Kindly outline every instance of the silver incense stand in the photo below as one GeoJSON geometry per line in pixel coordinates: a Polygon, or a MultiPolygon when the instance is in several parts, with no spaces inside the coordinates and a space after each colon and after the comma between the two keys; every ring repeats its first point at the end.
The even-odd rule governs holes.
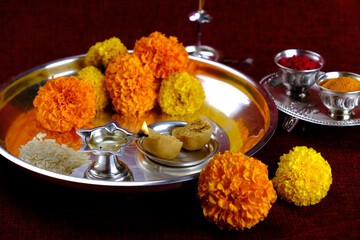
{"type": "Polygon", "coordinates": [[[189,15],[189,20],[193,22],[195,21],[199,24],[197,24],[196,37],[196,43],[195,45],[187,46],[186,49],[189,55],[215,61],[219,61],[219,60],[221,56],[220,52],[210,46],[202,45],[201,42],[202,25],[205,23],[209,23],[212,21],[213,17],[207,12],[203,9],[203,7],[204,1],[200,0],[199,9],[198,11],[191,12],[189,15]]]}

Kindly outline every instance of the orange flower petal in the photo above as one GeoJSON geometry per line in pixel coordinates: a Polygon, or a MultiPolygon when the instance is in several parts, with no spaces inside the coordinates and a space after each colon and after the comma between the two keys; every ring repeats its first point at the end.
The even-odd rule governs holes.
{"type": "Polygon", "coordinates": [[[204,215],[207,220],[214,223],[221,229],[225,228],[230,229],[242,230],[245,228],[251,228],[266,217],[272,205],[278,198],[271,182],[268,178],[268,173],[267,166],[257,159],[249,157],[241,153],[234,153],[227,151],[223,154],[219,153],[211,159],[205,169],[201,171],[198,183],[198,191],[197,195],[200,200],[204,215]]]}
{"type": "Polygon", "coordinates": [[[36,115],[37,120],[41,123],[43,127],[51,131],[65,132],[73,129],[77,129],[82,127],[91,121],[91,119],[95,117],[96,113],[96,99],[93,88],[87,83],[75,77],[71,76],[69,77],[61,77],[54,79],[48,80],[46,84],[39,89],[38,93],[33,102],[34,106],[37,110],[36,115]]]}
{"type": "Polygon", "coordinates": [[[154,78],[151,70],[146,66],[144,66],[136,55],[126,53],[114,59],[109,64],[105,73],[105,82],[114,106],[115,110],[120,113],[133,115],[142,114],[151,109],[156,105],[156,100],[158,93],[158,89],[160,84],[159,81],[154,78]]]}
{"type": "Polygon", "coordinates": [[[171,75],[172,73],[185,71],[188,66],[188,54],[186,51],[184,46],[180,43],[179,43],[177,38],[172,36],[167,37],[163,34],[159,32],[153,32],[147,37],[143,37],[139,40],[137,40],[135,44],[133,53],[139,57],[144,64],[148,65],[153,72],[156,78],[165,78],[171,75]]]}

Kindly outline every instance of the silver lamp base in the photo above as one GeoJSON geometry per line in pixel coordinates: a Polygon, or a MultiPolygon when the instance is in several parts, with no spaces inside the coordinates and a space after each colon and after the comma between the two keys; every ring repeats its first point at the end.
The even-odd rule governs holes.
{"type": "Polygon", "coordinates": [[[111,181],[134,181],[133,175],[131,171],[126,164],[122,162],[118,159],[116,155],[106,155],[104,156],[98,156],[98,158],[95,162],[90,165],[84,173],[84,177],[90,179],[102,180],[111,181]]]}

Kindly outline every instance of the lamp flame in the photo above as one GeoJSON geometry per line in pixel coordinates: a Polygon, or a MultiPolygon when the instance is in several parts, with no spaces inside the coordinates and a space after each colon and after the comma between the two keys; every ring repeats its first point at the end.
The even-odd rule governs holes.
{"type": "Polygon", "coordinates": [[[148,135],[149,133],[148,127],[147,126],[146,121],[144,121],[141,129],[142,129],[145,134],[148,135]]]}

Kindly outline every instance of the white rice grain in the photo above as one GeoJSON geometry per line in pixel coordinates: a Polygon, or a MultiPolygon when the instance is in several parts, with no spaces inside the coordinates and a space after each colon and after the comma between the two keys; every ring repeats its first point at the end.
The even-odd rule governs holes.
{"type": "Polygon", "coordinates": [[[40,168],[62,174],[70,175],[75,169],[80,167],[91,162],[89,159],[90,157],[87,153],[80,152],[68,147],[64,144],[60,145],[56,143],[55,139],[42,139],[47,135],[42,133],[38,133],[32,140],[28,142],[19,149],[20,151],[19,158],[24,161],[40,168]]]}

